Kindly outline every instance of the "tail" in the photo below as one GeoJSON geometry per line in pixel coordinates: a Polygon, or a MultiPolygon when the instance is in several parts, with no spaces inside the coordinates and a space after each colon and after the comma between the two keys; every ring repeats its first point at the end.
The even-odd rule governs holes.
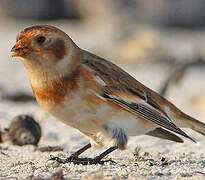
{"type": "Polygon", "coordinates": [[[186,127],[190,128],[199,133],[205,136],[205,123],[202,122],[193,118],[192,117],[185,114],[184,115],[183,121],[185,125],[185,127],[186,127]]]}

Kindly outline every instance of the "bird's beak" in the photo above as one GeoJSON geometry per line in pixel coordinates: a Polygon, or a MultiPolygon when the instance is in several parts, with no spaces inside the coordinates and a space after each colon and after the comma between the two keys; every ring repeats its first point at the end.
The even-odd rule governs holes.
{"type": "Polygon", "coordinates": [[[11,50],[12,54],[11,55],[12,57],[16,57],[20,56],[21,57],[26,54],[27,51],[28,53],[28,48],[23,45],[22,44],[20,40],[18,41],[17,41],[13,48],[11,50]]]}

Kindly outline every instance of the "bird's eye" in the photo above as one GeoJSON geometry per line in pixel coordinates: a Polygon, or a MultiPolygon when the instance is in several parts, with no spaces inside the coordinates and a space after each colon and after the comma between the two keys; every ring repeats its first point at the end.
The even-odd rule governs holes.
{"type": "Polygon", "coordinates": [[[40,44],[41,44],[47,39],[43,36],[41,36],[37,38],[36,41],[40,44]]]}

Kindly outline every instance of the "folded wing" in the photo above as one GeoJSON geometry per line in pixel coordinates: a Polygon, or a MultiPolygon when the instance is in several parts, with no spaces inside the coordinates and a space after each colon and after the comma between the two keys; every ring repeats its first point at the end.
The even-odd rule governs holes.
{"type": "Polygon", "coordinates": [[[98,95],[107,100],[118,105],[134,114],[154,123],[155,123],[164,128],[171,131],[181,135],[191,140],[196,143],[196,141],[190,137],[173,123],[167,113],[162,109],[160,105],[160,101],[166,102],[166,100],[155,92],[145,86],[139,82],[123,70],[114,64],[104,59],[85,51],[84,55],[82,59],[82,63],[85,67],[90,69],[97,78],[101,91],[97,91],[98,95]]]}
{"type": "Polygon", "coordinates": [[[197,143],[196,141],[189,136],[183,131],[179,128],[170,120],[164,115],[155,109],[155,107],[153,107],[148,104],[144,101],[138,102],[130,102],[132,101],[127,102],[127,100],[124,100],[119,97],[113,96],[109,94],[107,92],[100,95],[104,98],[105,98],[110,101],[133,113],[137,116],[139,116],[147,120],[149,120],[158,125],[168,130],[172,131],[185,137],[191,140],[196,143],[197,143]]]}

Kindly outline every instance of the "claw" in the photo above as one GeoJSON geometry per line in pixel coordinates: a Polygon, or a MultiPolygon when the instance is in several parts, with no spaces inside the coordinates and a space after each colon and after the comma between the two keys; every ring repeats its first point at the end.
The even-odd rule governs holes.
{"type": "Polygon", "coordinates": [[[51,156],[50,160],[53,160],[63,164],[72,162],[74,164],[81,165],[79,164],[84,165],[99,164],[103,165],[105,162],[109,162],[116,163],[116,162],[110,159],[111,160],[105,160],[101,161],[103,160],[96,158],[80,158],[74,154],[71,155],[71,156],[65,159],[62,159],[58,157],[51,156]]]}

